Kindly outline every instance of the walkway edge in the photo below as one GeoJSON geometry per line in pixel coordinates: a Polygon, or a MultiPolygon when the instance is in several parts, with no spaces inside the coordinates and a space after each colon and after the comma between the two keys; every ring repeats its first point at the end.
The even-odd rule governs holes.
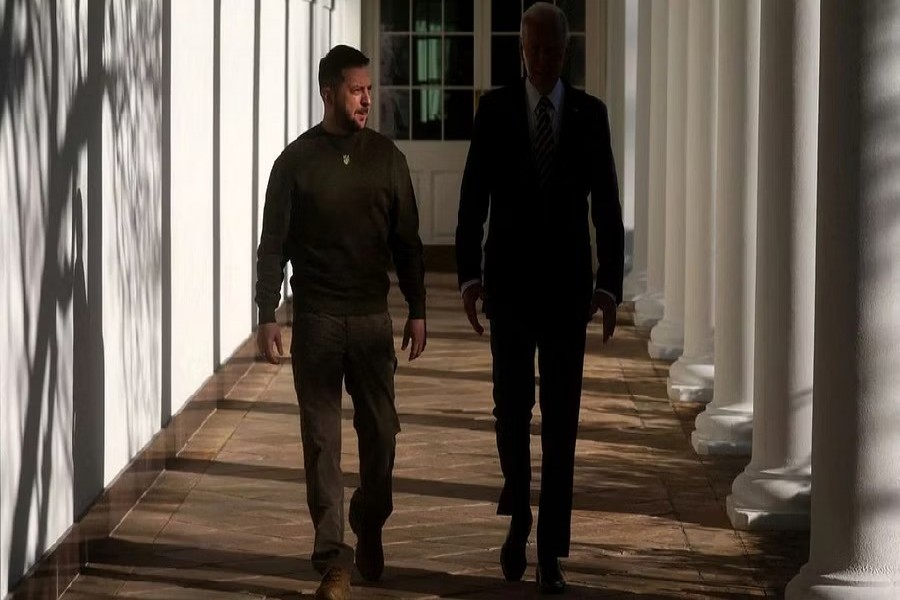
{"type": "MultiPolygon", "coordinates": [[[[250,335],[216,373],[211,375],[185,405],[125,467],[91,505],[87,512],[41,557],[10,593],[6,596],[6,600],[40,599],[58,599],[74,581],[83,566],[90,561],[94,543],[105,539],[110,535],[138,501],[195,434],[218,408],[219,404],[251,369],[256,359],[255,335],[250,335]]],[[[279,309],[279,317],[283,317],[283,311],[279,309]]]]}

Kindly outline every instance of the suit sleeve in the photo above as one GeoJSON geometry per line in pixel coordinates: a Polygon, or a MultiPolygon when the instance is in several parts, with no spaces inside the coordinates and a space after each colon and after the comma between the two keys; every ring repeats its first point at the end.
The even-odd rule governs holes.
{"type": "Polygon", "coordinates": [[[419,222],[416,198],[405,156],[395,147],[392,161],[393,205],[391,229],[388,240],[397,274],[400,288],[409,307],[409,319],[425,319],[425,301],[426,293],[424,281],[424,266],[423,247],[419,234],[419,222]]]}
{"type": "Polygon", "coordinates": [[[623,298],[624,254],[624,229],[615,162],[611,147],[611,135],[606,107],[601,103],[597,112],[593,138],[599,145],[595,151],[594,162],[600,167],[595,170],[591,187],[591,216],[596,232],[596,246],[598,265],[595,282],[595,289],[607,291],[614,296],[617,303],[621,303],[623,298]]]}
{"type": "Polygon", "coordinates": [[[283,159],[279,158],[273,165],[267,186],[263,217],[263,223],[260,241],[257,251],[257,275],[255,300],[258,308],[258,320],[260,324],[275,322],[275,311],[280,301],[284,269],[288,257],[285,252],[290,223],[292,202],[292,190],[290,177],[285,171],[283,159]]]}
{"type": "Polygon", "coordinates": [[[470,145],[461,184],[458,214],[458,221],[455,238],[455,249],[459,287],[469,281],[481,279],[483,227],[488,215],[490,190],[489,185],[489,151],[488,147],[490,118],[487,116],[490,97],[482,96],[474,120],[470,145]]]}

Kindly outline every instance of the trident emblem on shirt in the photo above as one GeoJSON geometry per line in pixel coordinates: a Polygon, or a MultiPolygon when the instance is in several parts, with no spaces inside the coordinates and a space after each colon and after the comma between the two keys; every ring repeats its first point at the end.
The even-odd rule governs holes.
{"type": "Polygon", "coordinates": [[[343,157],[343,164],[345,165],[349,165],[350,161],[350,157],[349,154],[343,154],[342,159],[343,157]]]}

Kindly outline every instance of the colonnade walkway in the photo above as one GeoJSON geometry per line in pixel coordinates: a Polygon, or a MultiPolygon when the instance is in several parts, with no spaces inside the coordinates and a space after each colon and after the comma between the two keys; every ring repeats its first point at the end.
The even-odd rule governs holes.
{"type": "MultiPolygon", "coordinates": [[[[678,598],[776,598],[807,557],[807,533],[750,533],[734,531],[725,513],[725,498],[747,459],[698,457],[688,441],[699,406],[673,406],[666,394],[667,363],[649,360],[646,351],[647,333],[634,328],[626,305],[613,342],[602,345],[599,323],[590,325],[577,456],[571,556],[564,562],[571,598],[661,599],[678,598]]],[[[177,599],[309,598],[319,582],[308,561],[313,532],[307,513],[297,410],[289,360],[278,366],[255,362],[233,386],[223,386],[215,411],[109,537],[91,545],[88,563],[63,597],[67,600],[121,597],[177,599]]],[[[494,515],[501,482],[492,427],[489,338],[475,336],[464,317],[452,275],[428,276],[429,339],[425,355],[410,364],[399,348],[405,313],[399,294],[392,289],[391,304],[398,350],[397,401],[401,422],[394,481],[395,510],[384,531],[386,567],[382,582],[369,585],[354,572],[354,598],[536,598],[534,531],[528,547],[529,567],[523,583],[505,583],[497,560],[508,520],[494,515]]],[[[347,502],[357,481],[358,463],[350,400],[345,396],[343,461],[347,502]]],[[[541,449],[536,434],[532,444],[535,468],[541,449]]],[[[539,431],[540,417],[536,408],[533,434],[539,431]]]]}

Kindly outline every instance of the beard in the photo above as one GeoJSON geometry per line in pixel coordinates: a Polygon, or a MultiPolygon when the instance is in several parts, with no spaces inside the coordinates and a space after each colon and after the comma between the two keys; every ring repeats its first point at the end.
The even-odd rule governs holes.
{"type": "Polygon", "coordinates": [[[339,112],[340,126],[350,132],[358,131],[364,128],[367,120],[368,112],[362,109],[358,111],[347,110],[339,112]],[[358,114],[365,114],[365,119],[361,124],[356,118],[358,114]]]}

